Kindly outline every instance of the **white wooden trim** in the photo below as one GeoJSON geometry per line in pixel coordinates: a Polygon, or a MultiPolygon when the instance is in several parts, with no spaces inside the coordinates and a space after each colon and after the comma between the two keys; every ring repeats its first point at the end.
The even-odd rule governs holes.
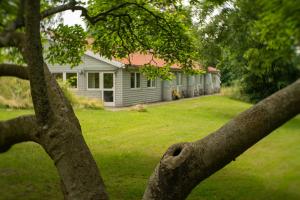
{"type": "Polygon", "coordinates": [[[150,81],[152,81],[156,84],[153,84],[156,86],[151,86],[151,82],[150,83],[150,87],[148,87],[148,83],[149,79],[147,79],[146,85],[147,87],[145,88],[150,89],[155,89],[157,86],[157,78],[156,78],[153,80],[150,79],[150,81]]]}
{"type": "Polygon", "coordinates": [[[118,68],[122,68],[126,66],[122,63],[114,60],[109,60],[111,59],[106,58],[94,53],[91,51],[86,51],[85,54],[86,55],[101,61],[105,62],[118,68]]]}
{"type": "Polygon", "coordinates": [[[115,104],[116,98],[115,100],[116,94],[115,90],[116,84],[115,72],[101,72],[101,76],[102,82],[101,80],[102,85],[101,83],[102,95],[102,99],[104,106],[115,106],[115,104]],[[113,74],[113,87],[111,88],[104,88],[104,74],[113,74]],[[113,102],[105,102],[104,99],[104,91],[112,91],[113,93],[113,102]]]}

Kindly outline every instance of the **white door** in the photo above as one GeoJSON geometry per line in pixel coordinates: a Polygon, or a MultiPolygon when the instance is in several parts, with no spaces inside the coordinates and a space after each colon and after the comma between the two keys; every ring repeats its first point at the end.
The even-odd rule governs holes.
{"type": "Polygon", "coordinates": [[[103,89],[102,97],[104,104],[104,106],[114,106],[115,104],[115,94],[114,77],[114,73],[108,72],[110,73],[107,72],[103,73],[103,79],[102,77],[103,83],[102,81],[103,89]]]}

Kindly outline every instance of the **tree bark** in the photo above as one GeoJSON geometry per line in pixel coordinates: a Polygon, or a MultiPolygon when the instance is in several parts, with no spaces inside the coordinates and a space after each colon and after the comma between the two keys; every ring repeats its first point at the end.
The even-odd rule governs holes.
{"type": "Polygon", "coordinates": [[[20,65],[10,64],[2,63],[4,64],[0,64],[0,76],[11,76],[26,80],[28,80],[28,72],[27,67],[22,66],[20,65]]]}
{"type": "Polygon", "coordinates": [[[143,197],[144,200],[180,200],[185,199],[195,186],[208,177],[235,159],[253,145],[277,128],[295,116],[300,112],[300,79],[291,85],[275,93],[239,115],[215,132],[200,140],[190,143],[184,143],[176,144],[170,147],[163,156],[149,180],[148,186],[143,197]]]}
{"type": "MultiPolygon", "coordinates": [[[[40,32],[40,6],[38,0],[26,0],[24,12],[25,14],[25,34],[26,38],[18,46],[28,66],[28,77],[30,81],[31,91],[35,113],[35,121],[38,132],[32,138],[25,134],[20,134],[26,132],[33,128],[29,123],[28,127],[19,126],[24,131],[16,130],[16,125],[12,122],[17,122],[18,120],[1,122],[1,127],[6,127],[1,132],[0,148],[3,152],[9,148],[13,144],[24,141],[35,141],[41,145],[53,160],[61,179],[63,191],[65,199],[80,200],[104,200],[108,199],[104,184],[97,166],[83,138],[80,125],[71,106],[45,64],[43,59],[40,32]]],[[[19,77],[27,78],[25,73],[18,73],[14,70],[21,66],[9,65],[2,65],[0,68],[0,75],[9,75],[19,77]]],[[[0,36],[0,46],[11,45],[15,45],[11,38],[0,36]]],[[[9,33],[3,36],[10,36],[9,33]]]]}
{"type": "Polygon", "coordinates": [[[47,126],[48,120],[53,113],[49,106],[49,102],[46,84],[44,72],[44,64],[43,57],[41,40],[40,31],[40,0],[25,0],[25,34],[26,38],[25,47],[26,48],[23,54],[26,61],[28,65],[29,76],[32,98],[37,119],[37,122],[43,125],[47,126]]]}
{"type": "Polygon", "coordinates": [[[38,132],[38,125],[37,127],[35,116],[29,115],[30,116],[25,116],[17,117],[17,118],[5,121],[0,121],[0,153],[6,152],[13,145],[22,142],[30,141],[34,141],[38,132]]]}

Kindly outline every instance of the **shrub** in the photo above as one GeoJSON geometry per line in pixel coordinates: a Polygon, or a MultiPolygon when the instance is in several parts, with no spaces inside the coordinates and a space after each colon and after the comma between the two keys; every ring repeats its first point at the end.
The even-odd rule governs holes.
{"type": "Polygon", "coordinates": [[[60,86],[66,97],[75,108],[82,108],[99,109],[103,109],[103,103],[102,101],[98,99],[94,99],[75,95],[69,88],[70,88],[70,83],[66,82],[64,82],[61,80],[57,80],[57,81],[60,86]]]}
{"type": "MultiPolygon", "coordinates": [[[[0,107],[9,108],[16,108],[20,109],[31,108],[33,107],[30,90],[30,86],[28,81],[22,80],[16,78],[6,77],[0,77],[0,107]]],[[[74,94],[69,88],[69,83],[63,82],[60,80],[58,80],[58,84],[59,84],[66,97],[75,108],[84,108],[99,109],[103,109],[103,104],[101,100],[97,99],[91,99],[84,97],[79,97],[74,94]]]]}
{"type": "Polygon", "coordinates": [[[32,102],[30,90],[30,86],[28,81],[22,80],[16,78],[6,77],[0,77],[0,92],[1,90],[0,99],[0,105],[1,107],[12,108],[16,108],[20,109],[25,108],[32,108],[33,105],[32,102]]]}

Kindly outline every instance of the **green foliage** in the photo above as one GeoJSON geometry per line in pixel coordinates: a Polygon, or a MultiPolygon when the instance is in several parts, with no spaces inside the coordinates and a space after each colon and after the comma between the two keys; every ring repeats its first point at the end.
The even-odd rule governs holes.
{"type": "Polygon", "coordinates": [[[0,92],[1,90],[0,97],[0,107],[15,108],[30,108],[32,107],[32,103],[30,90],[30,86],[28,82],[28,81],[21,80],[16,78],[0,77],[0,92]]]}
{"type": "Polygon", "coordinates": [[[140,68],[139,69],[140,72],[149,79],[156,79],[154,78],[158,77],[164,80],[172,80],[174,78],[174,74],[169,70],[171,70],[170,66],[166,65],[167,66],[161,67],[160,68],[150,65],[146,65],[140,68]]]}
{"type": "MultiPolygon", "coordinates": [[[[0,107],[11,108],[25,109],[33,107],[30,90],[30,86],[28,81],[22,80],[16,78],[4,77],[0,77],[0,107]]],[[[66,97],[75,108],[82,108],[99,109],[103,109],[103,102],[98,99],[92,99],[84,97],[80,97],[74,94],[70,89],[70,84],[67,82],[62,82],[61,80],[57,80],[60,86],[66,97]]]]}
{"type": "Polygon", "coordinates": [[[82,108],[99,109],[103,109],[104,106],[102,101],[99,99],[95,99],[84,97],[78,96],[73,93],[70,89],[71,87],[69,82],[63,82],[62,80],[58,80],[58,84],[59,84],[63,92],[66,97],[75,108],[82,108]]]}
{"type": "Polygon", "coordinates": [[[282,1],[256,0],[246,0],[226,1],[221,5],[209,0],[206,1],[198,7],[205,13],[210,13],[218,9],[217,15],[205,22],[206,16],[200,16],[200,28],[199,32],[201,49],[200,56],[207,64],[212,65],[216,64],[221,71],[223,84],[230,85],[235,80],[240,80],[242,92],[249,96],[249,99],[255,102],[271,94],[294,81],[300,75],[299,68],[299,55],[296,51],[299,45],[299,37],[300,31],[298,11],[300,7],[299,1],[287,0],[282,1]]]}
{"type": "Polygon", "coordinates": [[[51,38],[47,52],[46,58],[51,64],[58,63],[64,65],[68,64],[72,67],[79,65],[81,62],[81,58],[85,52],[87,43],[86,40],[86,33],[80,25],[69,26],[60,24],[53,30],[52,30],[50,34],[51,38]]]}
{"type": "MultiPolygon", "coordinates": [[[[88,26],[88,31],[95,40],[92,47],[94,51],[106,57],[110,58],[114,57],[121,58],[126,57],[133,52],[147,53],[150,51],[156,56],[165,60],[169,63],[179,63],[191,67],[191,62],[195,57],[194,53],[196,48],[194,44],[194,37],[190,28],[187,24],[189,19],[186,15],[186,11],[180,6],[176,8],[172,6],[181,1],[170,2],[166,1],[154,1],[138,0],[140,1],[132,0],[127,2],[130,6],[125,6],[120,9],[116,10],[112,14],[107,16],[105,21],[100,21],[94,25],[88,26]]],[[[96,15],[96,13],[102,12],[118,5],[123,1],[94,0],[89,3],[89,10],[92,15],[96,15]]]]}
{"type": "MultiPolygon", "coordinates": [[[[188,7],[183,5],[181,0],[170,1],[154,0],[156,1],[142,0],[131,0],[127,1],[113,0],[90,0],[85,3],[77,0],[78,5],[87,7],[87,12],[83,12],[90,17],[86,17],[87,27],[85,31],[80,25],[70,26],[54,23],[62,18],[58,14],[55,18],[52,16],[42,21],[41,32],[45,41],[51,40],[48,45],[44,48],[46,60],[52,64],[57,63],[63,65],[69,64],[72,67],[80,64],[82,56],[87,47],[86,38],[92,38],[93,42],[91,49],[96,53],[98,53],[108,58],[123,58],[134,52],[145,53],[151,52],[155,57],[162,58],[167,62],[165,68],[154,72],[146,65],[143,73],[151,73],[147,75],[151,77],[154,75],[164,78],[169,79],[168,66],[178,62],[187,73],[199,73],[193,69],[194,61],[198,61],[197,53],[197,43],[195,35],[195,31],[192,26],[191,14],[192,10],[188,7]]],[[[13,0],[8,3],[0,1],[0,14],[3,18],[0,19],[0,29],[9,24],[18,16],[17,12],[20,1],[13,0]]],[[[66,3],[66,1],[53,0],[55,1],[41,1],[41,11],[66,3]]],[[[12,55],[13,62],[18,62],[19,55],[11,50],[0,52],[7,60],[11,61],[7,55],[12,55]]],[[[21,28],[20,31],[25,31],[21,28]]]]}

